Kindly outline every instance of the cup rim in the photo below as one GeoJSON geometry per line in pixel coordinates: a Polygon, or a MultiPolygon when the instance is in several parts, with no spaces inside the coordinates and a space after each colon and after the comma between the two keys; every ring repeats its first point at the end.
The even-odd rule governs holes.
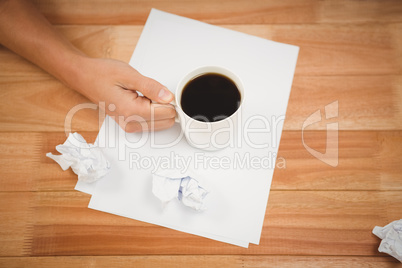
{"type": "Polygon", "coordinates": [[[226,120],[230,120],[237,114],[238,114],[243,105],[245,95],[243,83],[239,76],[232,71],[225,67],[217,65],[204,65],[196,68],[185,74],[179,81],[176,88],[175,97],[175,101],[176,105],[181,111],[190,121],[194,121],[202,124],[211,125],[220,123],[226,120]],[[206,122],[197,120],[193,118],[186,114],[183,110],[179,99],[179,95],[181,96],[184,86],[192,79],[198,76],[202,75],[208,73],[217,73],[226,77],[233,81],[238,89],[241,97],[240,104],[236,111],[229,116],[221,120],[212,122],[206,122]],[[196,72],[203,69],[207,69],[210,68],[214,68],[223,70],[228,73],[239,81],[234,81],[234,79],[221,72],[207,71],[196,74],[191,76],[191,78],[186,79],[191,73],[196,72]],[[184,85],[180,85],[184,82],[182,81],[186,81],[184,85]],[[177,94],[179,90],[180,94],[177,94]]]}

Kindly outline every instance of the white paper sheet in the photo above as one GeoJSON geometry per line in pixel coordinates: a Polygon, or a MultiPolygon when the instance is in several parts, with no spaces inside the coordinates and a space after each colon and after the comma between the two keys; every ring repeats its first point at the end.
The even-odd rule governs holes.
{"type": "Polygon", "coordinates": [[[153,178],[152,185],[152,192],[161,202],[163,208],[170,202],[179,201],[185,206],[189,207],[197,211],[202,211],[206,210],[204,203],[205,198],[208,194],[208,191],[200,185],[198,181],[193,177],[189,176],[184,173],[182,173],[175,169],[171,170],[167,169],[160,169],[152,174],[153,178]]]}
{"type": "Polygon", "coordinates": [[[62,144],[56,146],[56,149],[61,155],[54,155],[50,152],[45,155],[57,162],[64,171],[71,167],[74,173],[78,175],[78,180],[87,183],[93,183],[101,178],[110,171],[110,166],[108,162],[104,157],[100,149],[94,144],[88,144],[84,138],[79,133],[70,133],[66,141],[62,144]]]}
{"type": "Polygon", "coordinates": [[[396,220],[383,227],[375,226],[372,232],[378,237],[382,240],[378,249],[379,252],[383,252],[388,254],[392,256],[401,262],[402,262],[402,219],[396,220]]]}
{"type": "Polygon", "coordinates": [[[120,130],[113,120],[107,118],[98,136],[104,154],[111,163],[112,169],[108,175],[96,184],[95,190],[88,190],[93,194],[89,207],[95,209],[199,235],[245,247],[250,243],[259,243],[278,147],[298,53],[298,47],[278,43],[166,13],[156,10],[152,10],[131,60],[130,64],[142,73],[157,80],[174,92],[177,82],[189,71],[203,65],[219,65],[231,70],[239,76],[245,87],[245,99],[241,116],[240,129],[234,146],[217,152],[206,152],[190,147],[184,138],[172,147],[161,149],[155,148],[155,144],[160,145],[176,140],[182,135],[178,124],[168,130],[148,134],[127,134],[120,130]],[[198,212],[174,202],[169,203],[165,210],[161,209],[160,202],[152,193],[152,172],[164,165],[168,165],[172,168],[185,168],[179,163],[188,161],[190,168],[210,193],[206,201],[207,211],[198,212]],[[152,161],[159,161],[159,166],[152,165],[152,161]],[[265,144],[268,144],[267,148],[257,148],[265,144]]]}

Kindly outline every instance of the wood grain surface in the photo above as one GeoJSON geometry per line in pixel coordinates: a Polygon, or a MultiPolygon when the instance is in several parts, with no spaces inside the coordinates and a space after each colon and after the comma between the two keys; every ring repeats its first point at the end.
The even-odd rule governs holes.
{"type": "Polygon", "coordinates": [[[371,233],[375,223],[383,226],[399,216],[402,197],[399,191],[272,191],[269,198],[260,245],[251,245],[247,249],[176,231],[158,226],[88,209],[89,195],[73,191],[19,192],[0,192],[1,213],[8,216],[2,220],[2,237],[8,246],[0,249],[0,256],[4,256],[117,255],[155,254],[159,255],[196,254],[208,255],[235,254],[249,255],[260,254],[288,255],[359,256],[382,256],[377,251],[379,239],[371,233]],[[20,223],[13,226],[14,221],[20,223]]]}
{"type": "Polygon", "coordinates": [[[97,256],[51,257],[18,257],[0,258],[0,265],[11,268],[18,267],[35,267],[52,268],[56,266],[61,268],[80,267],[97,267],[101,268],[118,267],[142,267],[146,268],[159,267],[173,268],[176,267],[188,267],[199,268],[203,267],[220,268],[255,268],[286,267],[290,268],[297,267],[351,267],[371,267],[375,268],[390,267],[398,267],[400,266],[391,259],[386,257],[358,257],[314,256],[286,256],[264,255],[254,256],[232,255],[183,255],[159,256],[152,255],[148,256],[97,256]]]}
{"type": "Polygon", "coordinates": [[[362,23],[371,22],[376,23],[385,21],[390,22],[401,22],[402,3],[398,0],[352,1],[344,0],[336,1],[326,0],[322,1],[316,0],[295,1],[291,0],[277,1],[255,0],[250,1],[244,0],[237,1],[225,0],[218,1],[210,0],[197,1],[187,0],[138,0],[134,1],[122,0],[117,3],[112,1],[102,0],[71,1],[65,0],[36,0],[34,1],[50,21],[57,24],[144,24],[151,8],[159,9],[182,16],[186,16],[194,19],[216,24],[300,24],[323,23],[362,23]]]}
{"type": "MultiPolygon", "coordinates": [[[[150,9],[155,8],[263,38],[299,46],[300,50],[278,155],[286,164],[275,168],[260,245],[252,245],[246,249],[154,225],[88,209],[89,195],[73,190],[78,177],[70,170],[64,171],[44,154],[55,151],[55,146],[65,141],[64,122],[68,111],[77,104],[90,102],[84,97],[68,88],[42,70],[0,45],[0,267],[400,267],[400,263],[393,258],[377,251],[380,240],[371,233],[374,226],[383,226],[402,217],[402,1],[394,0],[351,1],[341,0],[272,1],[268,0],[244,1],[140,0],[98,1],[34,0],[36,5],[61,33],[80,49],[92,57],[113,58],[128,62],[137,43],[150,9]],[[306,150],[305,145],[325,153],[328,122],[339,124],[339,162],[337,167],[332,167],[315,158],[306,150]],[[337,117],[319,122],[303,129],[303,123],[309,115],[338,100],[339,112],[337,117]]],[[[74,115],[72,128],[92,143],[95,139],[104,115],[97,110],[85,109],[74,115]]]]}

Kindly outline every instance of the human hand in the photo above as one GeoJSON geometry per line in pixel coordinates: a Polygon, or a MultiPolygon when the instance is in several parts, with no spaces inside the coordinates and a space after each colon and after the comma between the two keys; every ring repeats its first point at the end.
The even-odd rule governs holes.
{"type": "Polygon", "coordinates": [[[168,91],[166,87],[154,80],[143,76],[126,63],[120,61],[108,59],[96,59],[87,57],[84,53],[76,48],[64,37],[60,35],[36,8],[32,1],[0,1],[0,43],[14,51],[42,68],[64,83],[87,97],[96,104],[105,103],[106,113],[115,119],[123,129],[129,132],[133,132],[164,129],[174,125],[175,110],[173,106],[167,103],[173,100],[173,94],[168,91]],[[141,92],[145,96],[140,96],[137,92],[141,92]]]}
{"type": "Polygon", "coordinates": [[[80,92],[96,104],[103,102],[105,103],[106,113],[110,116],[127,132],[135,132],[161,130],[171,127],[174,123],[176,113],[173,105],[168,103],[173,100],[174,96],[167,88],[158,82],[142,75],[128,64],[117,60],[109,59],[97,59],[84,57],[80,62],[79,67],[79,71],[75,78],[65,82],[70,86],[80,92]],[[145,96],[140,96],[137,91],[142,93],[145,96]]]}

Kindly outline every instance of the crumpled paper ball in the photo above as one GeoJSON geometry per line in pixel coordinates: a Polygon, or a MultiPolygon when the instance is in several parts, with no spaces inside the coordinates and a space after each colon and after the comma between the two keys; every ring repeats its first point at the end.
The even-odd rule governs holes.
{"type": "Polygon", "coordinates": [[[50,152],[45,155],[57,162],[64,171],[71,167],[74,173],[78,175],[78,180],[88,183],[96,181],[106,175],[110,170],[110,163],[106,159],[98,146],[92,144],[88,144],[84,138],[79,133],[70,133],[66,141],[62,144],[56,146],[56,150],[62,155],[54,155],[50,152]]]}
{"type": "Polygon", "coordinates": [[[386,253],[392,256],[402,262],[402,219],[391,222],[391,223],[383,227],[375,226],[372,232],[378,237],[382,239],[382,240],[378,249],[380,253],[381,252],[386,253]]]}
{"type": "Polygon", "coordinates": [[[160,171],[156,173],[153,173],[153,182],[152,191],[155,196],[161,200],[163,207],[164,207],[172,200],[176,198],[184,205],[193,209],[197,211],[201,211],[206,210],[204,203],[204,199],[207,195],[208,191],[199,185],[199,182],[195,179],[189,176],[184,176],[177,173],[175,174],[168,170],[166,171],[160,171]]]}

